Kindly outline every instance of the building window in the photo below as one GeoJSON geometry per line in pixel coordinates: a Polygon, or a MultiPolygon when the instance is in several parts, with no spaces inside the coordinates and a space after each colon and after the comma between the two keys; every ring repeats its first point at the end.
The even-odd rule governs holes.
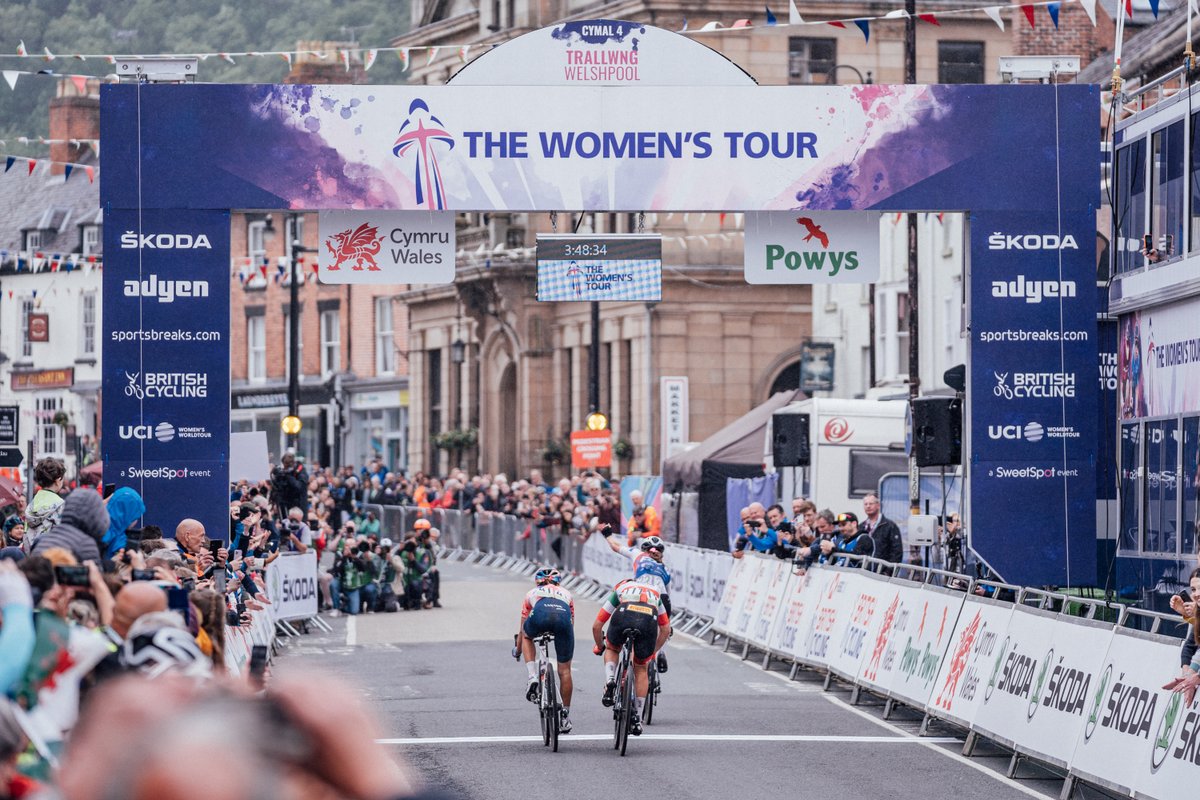
{"type": "Polygon", "coordinates": [[[1197,552],[1197,534],[1200,529],[1200,417],[1190,417],[1183,420],[1183,477],[1182,485],[1183,495],[1183,511],[1181,523],[1181,553],[1186,559],[1197,552]]]}
{"type": "Polygon", "coordinates": [[[984,43],[975,41],[938,41],[938,84],[985,84],[984,69],[984,43]]]}
{"type": "Polygon", "coordinates": [[[290,259],[292,256],[293,242],[299,242],[303,247],[304,235],[304,217],[300,215],[287,215],[285,225],[286,232],[285,255],[290,259]]]}
{"type": "Polygon", "coordinates": [[[907,293],[890,290],[882,290],[877,293],[877,357],[879,361],[878,378],[900,377],[907,375],[909,334],[908,329],[909,306],[907,293]]]}
{"type": "Polygon", "coordinates": [[[266,220],[254,220],[247,224],[247,255],[250,259],[252,266],[256,267],[264,262],[266,254],[265,238],[266,220]]]}
{"type": "Polygon", "coordinates": [[[564,390],[563,407],[563,427],[567,430],[574,430],[574,410],[576,394],[576,388],[574,384],[574,365],[575,349],[569,347],[564,349],[564,358],[563,385],[564,390]]]}
{"type": "Polygon", "coordinates": [[[1151,219],[1152,244],[1158,252],[1157,260],[1166,260],[1183,251],[1183,211],[1185,194],[1184,171],[1184,140],[1183,121],[1180,120],[1152,134],[1151,219]]]}
{"type": "Polygon", "coordinates": [[[340,370],[340,315],[338,310],[327,310],[320,313],[321,363],[321,373],[324,378],[340,370]]]}
{"type": "Polygon", "coordinates": [[[81,239],[81,255],[86,256],[94,255],[101,252],[101,233],[100,226],[96,225],[87,225],[82,228],[81,239]]]}
{"type": "Polygon", "coordinates": [[[395,356],[393,316],[392,301],[390,297],[380,297],[375,299],[375,344],[376,350],[375,367],[377,375],[392,375],[395,371],[395,356]]]}
{"type": "Polygon", "coordinates": [[[1142,252],[1142,238],[1146,231],[1146,178],[1145,173],[1146,143],[1144,138],[1138,138],[1117,150],[1115,182],[1117,186],[1116,211],[1116,227],[1118,234],[1116,245],[1116,270],[1118,274],[1141,268],[1145,262],[1142,252]]]}
{"type": "Polygon", "coordinates": [[[43,237],[41,229],[24,231],[24,240],[23,249],[28,250],[35,250],[43,247],[43,237]]]}
{"type": "Polygon", "coordinates": [[[29,359],[32,355],[32,343],[29,337],[29,318],[34,310],[34,299],[26,299],[22,300],[20,323],[20,329],[18,337],[22,344],[22,356],[29,359]]]}
{"type": "Polygon", "coordinates": [[[1149,554],[1174,554],[1177,550],[1178,450],[1178,421],[1173,419],[1145,422],[1145,457],[1146,473],[1143,526],[1144,533],[1143,551],[1149,554]]]}
{"type": "Polygon", "coordinates": [[[260,315],[247,318],[247,328],[248,378],[252,381],[266,381],[266,352],[265,317],[260,315]]]}
{"type": "Polygon", "coordinates": [[[62,402],[60,397],[37,397],[36,402],[38,437],[38,456],[62,455],[64,451],[63,438],[63,428],[55,422],[55,415],[62,410],[62,402]]]}
{"type": "Polygon", "coordinates": [[[428,350],[426,354],[427,361],[426,374],[428,391],[427,400],[429,412],[427,432],[430,457],[429,466],[431,470],[436,469],[439,462],[439,454],[438,449],[433,443],[433,438],[442,431],[442,387],[441,350],[428,350]]]}
{"type": "Polygon", "coordinates": [[[836,40],[831,38],[819,38],[789,37],[788,67],[790,84],[822,84],[835,82],[830,75],[837,59],[836,40]]]}
{"type": "Polygon", "coordinates": [[[81,323],[80,340],[80,352],[83,357],[94,357],[96,353],[96,325],[97,297],[95,292],[86,292],[81,295],[81,302],[80,319],[81,323]]]}
{"type": "Polygon", "coordinates": [[[1135,423],[1121,425],[1119,492],[1120,518],[1120,529],[1118,533],[1118,549],[1124,553],[1131,554],[1138,550],[1139,492],[1141,471],[1140,466],[1141,446],[1140,425],[1135,423]]]}

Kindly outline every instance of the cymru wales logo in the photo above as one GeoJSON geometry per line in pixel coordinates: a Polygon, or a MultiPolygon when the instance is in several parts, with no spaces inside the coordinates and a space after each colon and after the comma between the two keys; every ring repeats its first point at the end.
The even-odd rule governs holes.
{"type": "Polygon", "coordinates": [[[380,271],[374,257],[379,254],[383,237],[378,235],[378,228],[364,222],[356,228],[336,233],[326,239],[325,245],[334,258],[334,263],[325,269],[331,271],[338,270],[345,264],[351,264],[351,268],[356,271],[362,270],[364,265],[368,271],[380,271]]]}
{"type": "Polygon", "coordinates": [[[441,210],[447,207],[445,190],[436,154],[436,147],[444,144],[447,150],[453,149],[455,143],[453,135],[446,130],[442,122],[431,113],[427,104],[418,97],[410,105],[407,118],[400,128],[398,137],[393,146],[393,154],[400,159],[412,155],[414,163],[415,200],[418,206],[441,210]]]}

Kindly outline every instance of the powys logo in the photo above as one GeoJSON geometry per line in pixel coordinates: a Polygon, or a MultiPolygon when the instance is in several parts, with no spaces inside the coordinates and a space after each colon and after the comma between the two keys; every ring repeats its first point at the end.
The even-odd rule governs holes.
{"type": "Polygon", "coordinates": [[[160,233],[156,234],[140,234],[134,231],[126,231],[121,237],[121,249],[212,249],[210,242],[206,235],[160,233]]]}
{"type": "Polygon", "coordinates": [[[447,150],[452,150],[455,143],[454,138],[436,116],[432,115],[427,104],[419,98],[412,101],[408,112],[409,116],[399,129],[399,135],[393,146],[393,154],[400,159],[412,153],[414,160],[414,179],[416,204],[427,208],[446,209],[447,202],[442,178],[435,151],[435,145],[445,145],[447,150]]]}
{"type": "Polygon", "coordinates": [[[368,271],[380,271],[374,257],[380,253],[383,237],[378,235],[378,228],[365,222],[354,229],[348,229],[334,234],[325,240],[325,246],[334,257],[334,264],[327,266],[326,270],[338,270],[345,264],[351,264],[352,270],[361,271],[365,265],[368,271]]]}
{"type": "Polygon", "coordinates": [[[988,249],[993,250],[1079,250],[1075,238],[1070,234],[1063,235],[1051,234],[1005,234],[1001,232],[995,232],[988,237],[988,249]]]}
{"type": "Polygon", "coordinates": [[[847,420],[841,417],[834,417],[828,421],[824,427],[823,431],[825,439],[830,443],[839,444],[848,440],[853,435],[853,430],[847,420]]]}
{"type": "Polygon", "coordinates": [[[1044,298],[1071,298],[1076,297],[1076,283],[1072,281],[1056,281],[1052,280],[1040,281],[1027,280],[1022,274],[1012,281],[992,281],[992,296],[997,298],[1024,299],[1026,303],[1033,304],[1041,303],[1044,298]]]}
{"type": "Polygon", "coordinates": [[[994,388],[994,395],[1008,400],[1036,398],[1067,398],[1072,399],[1076,397],[1076,382],[1074,373],[1011,373],[1012,385],[1008,385],[1010,373],[993,372],[997,384],[994,388]]]}
{"type": "Polygon", "coordinates": [[[200,298],[209,296],[209,282],[200,280],[160,280],[157,275],[151,274],[148,279],[140,281],[133,280],[123,281],[123,293],[125,297],[148,298],[155,298],[161,303],[172,303],[178,298],[200,298]]]}
{"type": "Polygon", "coordinates": [[[767,244],[766,249],[766,270],[772,271],[779,262],[788,270],[796,271],[803,267],[809,271],[825,271],[828,265],[830,278],[842,271],[853,271],[859,267],[859,255],[857,250],[829,251],[830,239],[822,227],[809,217],[798,217],[795,222],[807,232],[801,242],[812,242],[821,246],[822,250],[789,250],[780,244],[767,244]]]}

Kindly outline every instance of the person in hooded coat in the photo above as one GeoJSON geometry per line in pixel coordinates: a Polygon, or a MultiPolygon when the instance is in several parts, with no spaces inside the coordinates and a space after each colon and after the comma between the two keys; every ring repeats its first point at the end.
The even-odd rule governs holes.
{"type": "Polygon", "coordinates": [[[43,554],[47,550],[57,547],[69,550],[80,563],[87,561],[101,562],[101,553],[99,543],[109,527],[110,519],[102,498],[95,491],[80,489],[69,494],[63,506],[61,521],[38,539],[33,548],[33,555],[43,554]]]}
{"type": "Polygon", "coordinates": [[[104,557],[111,560],[116,553],[126,547],[126,532],[130,525],[145,513],[146,505],[136,490],[129,487],[121,487],[110,496],[106,506],[110,521],[108,528],[101,542],[104,557]]]}

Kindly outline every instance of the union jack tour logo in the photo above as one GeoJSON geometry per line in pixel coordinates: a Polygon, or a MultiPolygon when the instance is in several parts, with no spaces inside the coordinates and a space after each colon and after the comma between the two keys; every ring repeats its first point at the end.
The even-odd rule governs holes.
{"type": "Polygon", "coordinates": [[[409,108],[408,117],[400,127],[399,135],[393,146],[393,155],[402,159],[411,153],[414,157],[414,175],[416,205],[440,210],[447,208],[446,195],[436,153],[436,144],[445,145],[447,150],[453,149],[455,143],[453,135],[446,130],[442,122],[430,112],[428,105],[421,98],[412,101],[409,108]]]}

